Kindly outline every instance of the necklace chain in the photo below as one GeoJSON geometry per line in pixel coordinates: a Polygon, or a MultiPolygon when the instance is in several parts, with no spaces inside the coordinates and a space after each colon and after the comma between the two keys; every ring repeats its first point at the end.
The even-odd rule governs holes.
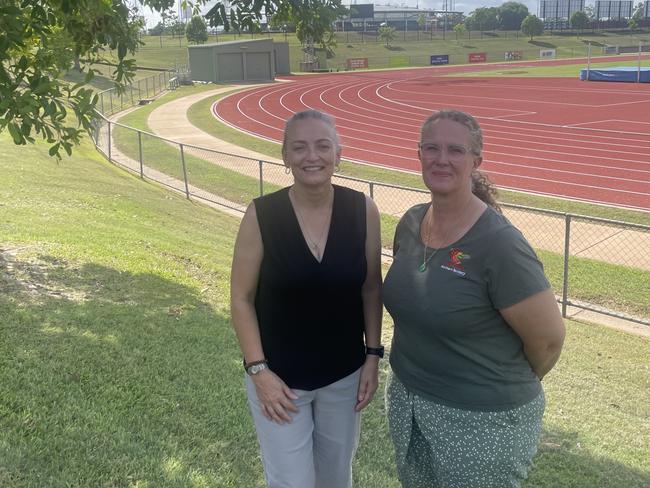
{"type": "Polygon", "coordinates": [[[423,246],[423,258],[422,263],[417,270],[422,273],[426,271],[429,261],[436,255],[440,248],[435,248],[430,256],[427,257],[428,242],[430,237],[431,228],[433,227],[433,207],[431,204],[431,219],[430,217],[431,222],[427,229],[423,246]]]}
{"type": "MultiPolygon", "coordinates": [[[[332,190],[328,208],[328,217],[321,231],[318,241],[313,240],[304,219],[298,207],[297,202],[294,206],[295,213],[298,218],[301,227],[304,231],[304,234],[308,245],[313,251],[318,261],[322,260],[322,253],[320,247],[324,236],[329,226],[331,220],[333,201],[333,192],[332,190]]],[[[291,192],[293,196],[295,202],[295,192],[291,192]]]]}
{"type": "MultiPolygon", "coordinates": [[[[452,233],[442,234],[441,247],[435,248],[431,255],[427,256],[427,246],[433,226],[434,220],[434,216],[433,201],[429,207],[431,210],[430,226],[426,230],[425,238],[423,246],[423,257],[422,264],[417,268],[421,273],[425,272],[428,264],[431,260],[445,244],[452,233]]],[[[456,222],[456,228],[462,228],[462,224],[466,219],[465,212],[469,207],[472,201],[471,197],[463,206],[459,214],[460,216],[456,222]]],[[[425,217],[426,219],[426,212],[425,217]]]]}

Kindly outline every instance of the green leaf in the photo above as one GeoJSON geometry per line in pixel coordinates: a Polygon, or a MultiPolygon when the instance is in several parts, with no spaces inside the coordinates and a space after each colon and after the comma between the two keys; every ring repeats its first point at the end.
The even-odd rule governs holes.
{"type": "Polygon", "coordinates": [[[13,139],[15,144],[19,145],[23,145],[25,144],[25,140],[17,124],[15,123],[9,123],[7,127],[8,127],[9,132],[13,139]]]}
{"type": "Polygon", "coordinates": [[[48,152],[50,156],[54,157],[59,155],[58,153],[60,145],[60,143],[57,143],[55,144],[49,148],[48,152]]]}
{"type": "Polygon", "coordinates": [[[127,48],[126,44],[122,43],[118,43],[117,49],[118,59],[122,61],[125,57],[127,53],[127,48]]]}
{"type": "Polygon", "coordinates": [[[23,55],[17,64],[17,66],[20,71],[24,71],[28,68],[29,64],[29,62],[26,56],[23,55]]]}

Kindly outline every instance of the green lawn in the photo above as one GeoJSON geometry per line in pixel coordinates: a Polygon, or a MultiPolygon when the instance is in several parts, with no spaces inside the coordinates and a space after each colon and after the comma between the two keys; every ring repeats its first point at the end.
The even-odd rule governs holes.
{"type": "MultiPolygon", "coordinates": [[[[245,176],[238,172],[226,169],[211,163],[207,160],[190,154],[186,152],[185,159],[188,178],[189,183],[209,192],[239,204],[247,204],[255,196],[259,194],[259,180],[245,176]]],[[[184,178],[179,149],[157,138],[144,135],[142,139],[143,153],[143,161],[145,165],[181,180],[184,178]]],[[[175,99],[212,88],[211,86],[199,85],[194,87],[180,89],[169,93],[160,99],[121,118],[120,123],[139,130],[150,131],[146,121],[150,113],[162,103],[166,103],[175,99]]],[[[121,152],[135,160],[139,158],[138,140],[134,131],[121,127],[115,127],[114,134],[117,147],[121,152]]],[[[279,188],[275,185],[265,184],[265,191],[270,192],[279,188]]]]}
{"type": "MultiPolygon", "coordinates": [[[[238,221],[131,176],[106,163],[86,141],[72,157],[57,163],[48,157],[45,145],[17,147],[2,133],[0,145],[0,301],[0,486],[22,488],[85,486],[174,487],[263,487],[263,476],[244,394],[240,355],[229,321],[228,289],[231,253],[238,221]]],[[[556,369],[545,381],[548,405],[541,448],[526,488],[642,488],[650,483],[650,411],[648,407],[649,370],[650,340],[596,326],[569,322],[565,351],[556,369]]],[[[363,417],[363,433],[354,471],[355,485],[361,488],[394,488],[398,487],[380,393],[363,417]]],[[[386,341],[390,335],[390,320],[385,321],[386,341]]],[[[384,361],[381,380],[383,389],[387,365],[384,361]]]]}
{"type": "MultiPolygon", "coordinates": [[[[370,34],[361,35],[351,32],[336,32],[337,45],[334,58],[328,60],[328,68],[344,70],[346,58],[368,57],[370,68],[400,67],[405,65],[422,66],[428,65],[430,54],[449,54],[451,64],[465,64],[470,52],[488,52],[488,61],[504,61],[504,51],[523,51],[525,59],[539,59],[539,49],[556,49],[558,58],[587,56],[587,42],[593,42],[592,55],[601,55],[603,45],[638,45],[639,39],[647,38],[647,33],[618,33],[604,32],[586,33],[580,37],[550,34],[537,37],[531,41],[526,37],[514,32],[471,32],[456,40],[455,34],[447,32],[443,39],[442,33],[414,32],[400,32],[389,48],[370,34]]],[[[145,36],[141,39],[144,43],[135,57],[139,65],[145,67],[167,68],[187,64],[187,40],[165,36],[145,36]]],[[[222,34],[209,37],[209,43],[271,37],[276,41],[284,41],[285,35],[279,34],[248,35],[222,34]]],[[[298,71],[303,55],[300,44],[294,35],[288,34],[292,70],[298,71]]]]}
{"type": "MultiPolygon", "coordinates": [[[[587,62],[578,64],[555,66],[534,66],[514,67],[511,69],[501,69],[487,71],[464,73],[455,76],[485,77],[490,76],[502,77],[505,76],[528,77],[578,77],[581,69],[587,69],[587,62]]],[[[626,66],[636,67],[639,64],[635,61],[601,62],[594,62],[590,64],[591,69],[599,69],[626,66]]],[[[646,67],[650,66],[650,60],[645,59],[641,61],[641,66],[646,67]]]]}

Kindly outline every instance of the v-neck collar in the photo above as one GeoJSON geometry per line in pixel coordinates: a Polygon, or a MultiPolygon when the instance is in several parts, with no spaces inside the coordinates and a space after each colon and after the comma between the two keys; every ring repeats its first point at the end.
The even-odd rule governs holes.
{"type": "Polygon", "coordinates": [[[333,228],[333,223],[336,209],[337,191],[336,185],[332,185],[333,188],[332,213],[330,217],[329,226],[325,243],[320,262],[311,250],[307,238],[302,229],[295,209],[289,195],[289,191],[291,187],[287,187],[285,194],[287,202],[293,216],[293,220],[302,244],[303,248],[305,251],[317,265],[322,265],[328,253],[329,246],[333,228]]]}

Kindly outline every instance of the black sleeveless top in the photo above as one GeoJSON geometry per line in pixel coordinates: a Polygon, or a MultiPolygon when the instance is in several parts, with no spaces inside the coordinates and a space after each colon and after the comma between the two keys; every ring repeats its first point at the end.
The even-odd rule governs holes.
{"type": "Polygon", "coordinates": [[[366,230],[366,210],[364,194],[335,184],[332,214],[328,238],[320,264],[313,255],[303,236],[286,188],[254,200],[264,251],[259,277],[255,303],[263,350],[271,368],[290,388],[313,390],[330,384],[356,371],[365,362],[364,331],[364,319],[361,289],[366,277],[367,267],[365,252],[366,230]]]}

